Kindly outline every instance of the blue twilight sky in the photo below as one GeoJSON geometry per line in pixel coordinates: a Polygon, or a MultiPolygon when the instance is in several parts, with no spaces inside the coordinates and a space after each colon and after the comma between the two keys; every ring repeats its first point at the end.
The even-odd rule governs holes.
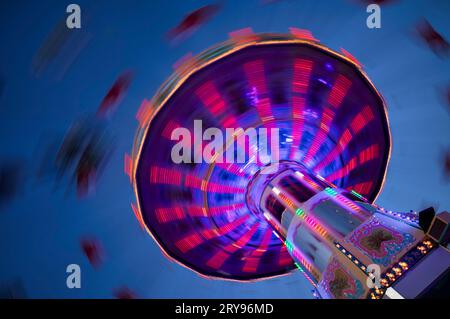
{"type": "Polygon", "coordinates": [[[187,13],[211,2],[207,1],[128,0],[62,1],[42,1],[8,0],[0,3],[0,79],[4,84],[0,99],[0,159],[21,157],[27,162],[26,183],[18,197],[0,211],[0,284],[20,279],[29,298],[71,298],[90,297],[111,298],[113,289],[126,285],[139,296],[147,298],[209,297],[254,298],[264,297],[311,298],[311,288],[300,273],[261,282],[247,284],[203,279],[192,272],[166,260],[152,239],[142,232],[130,208],[133,194],[127,178],[123,173],[123,153],[130,152],[137,124],[135,114],[142,100],[150,97],[171,72],[172,64],[188,52],[197,53],[227,38],[228,32],[247,27],[257,32],[287,32],[290,26],[308,29],[325,44],[334,49],[344,48],[360,60],[369,76],[387,101],[393,138],[393,150],[385,186],[377,202],[394,210],[420,209],[430,204],[438,205],[441,210],[450,208],[450,183],[444,179],[442,158],[445,149],[450,148],[450,113],[440,92],[450,84],[450,60],[437,57],[413,35],[414,25],[422,17],[426,17],[446,38],[450,40],[450,1],[398,0],[382,8],[382,29],[370,31],[365,24],[367,14],[364,6],[355,0],[284,0],[263,6],[262,0],[224,0],[222,10],[189,39],[177,46],[169,45],[163,35],[187,13]],[[115,137],[116,149],[98,185],[95,195],[80,201],[73,192],[66,194],[65,189],[55,189],[50,182],[36,182],[33,176],[38,156],[51,137],[61,136],[75,119],[94,113],[103,97],[118,75],[127,69],[135,70],[135,78],[126,97],[111,120],[109,127],[115,137]],[[82,38],[90,40],[71,65],[61,77],[62,62],[46,70],[37,78],[32,72],[32,58],[55,25],[66,17],[65,8],[71,2],[77,2],[82,8],[82,38]],[[79,239],[92,234],[102,242],[107,257],[99,270],[91,267],[79,248],[79,239]],[[66,265],[78,263],[82,269],[82,288],[70,290],[66,286],[66,265]]]}

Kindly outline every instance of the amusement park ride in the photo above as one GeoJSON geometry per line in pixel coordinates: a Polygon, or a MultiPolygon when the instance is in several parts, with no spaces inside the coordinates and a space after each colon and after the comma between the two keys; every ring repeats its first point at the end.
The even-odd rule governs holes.
{"type": "Polygon", "coordinates": [[[344,50],[340,54],[324,46],[305,30],[291,29],[291,34],[254,34],[250,32],[233,36],[226,42],[194,57],[190,56],[178,64],[173,75],[165,82],[151,101],[144,102],[138,115],[140,123],[130,161],[130,174],[137,200],[133,208],[141,224],[155,240],[167,257],[205,277],[242,281],[252,281],[288,274],[298,267],[312,284],[316,295],[321,298],[414,298],[430,296],[449,289],[450,254],[448,249],[450,215],[447,211],[436,215],[432,208],[419,212],[393,212],[378,206],[374,202],[384,183],[391,150],[391,135],[385,102],[356,59],[344,50]],[[173,130],[180,127],[191,129],[195,120],[201,119],[205,126],[225,128],[279,128],[278,169],[268,174],[261,173],[265,166],[249,155],[245,163],[174,163],[171,159],[171,149],[176,142],[171,138],[173,130]]]}

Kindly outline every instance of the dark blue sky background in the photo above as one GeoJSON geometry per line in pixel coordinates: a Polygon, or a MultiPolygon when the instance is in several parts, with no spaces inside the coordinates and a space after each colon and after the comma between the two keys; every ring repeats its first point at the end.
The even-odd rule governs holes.
{"type": "Polygon", "coordinates": [[[211,46],[226,39],[229,32],[249,26],[256,32],[287,32],[290,26],[308,29],[322,42],[333,49],[344,48],[360,60],[369,76],[387,101],[393,139],[393,148],[386,184],[376,203],[394,210],[420,209],[431,204],[439,205],[440,210],[450,210],[450,183],[444,178],[443,154],[450,146],[450,113],[440,90],[450,85],[450,59],[439,58],[413,35],[414,26],[421,17],[427,18],[446,38],[450,38],[450,1],[397,1],[382,7],[382,28],[374,31],[367,28],[365,6],[350,0],[286,0],[263,6],[260,0],[223,1],[223,9],[189,39],[177,46],[170,45],[164,38],[165,33],[179,22],[186,13],[211,2],[207,1],[112,1],[74,1],[82,7],[82,32],[89,37],[89,42],[62,78],[58,78],[58,66],[46,70],[37,78],[32,71],[32,58],[56,24],[66,17],[65,9],[69,1],[3,1],[0,5],[0,78],[5,83],[0,99],[0,158],[20,157],[27,162],[26,183],[18,197],[0,211],[0,282],[5,283],[15,279],[21,279],[29,298],[69,298],[92,297],[109,298],[116,287],[126,285],[139,296],[147,298],[209,297],[254,298],[264,297],[311,298],[310,286],[300,273],[256,283],[239,283],[203,279],[192,272],[167,260],[150,237],[142,232],[129,204],[134,198],[128,179],[123,173],[123,153],[130,152],[137,124],[135,114],[142,100],[150,97],[171,72],[173,63],[188,52],[198,53],[211,46]],[[135,77],[128,93],[108,125],[116,139],[116,149],[98,185],[95,195],[79,201],[73,191],[67,195],[65,189],[55,189],[49,182],[37,183],[33,178],[37,160],[47,142],[53,137],[61,136],[75,119],[95,112],[105,94],[119,74],[128,69],[135,70],[135,77]],[[105,250],[105,262],[97,269],[92,268],[81,251],[78,240],[87,235],[93,235],[101,241],[105,250]],[[66,265],[78,263],[82,270],[82,288],[70,290],[66,286],[66,265]]]}

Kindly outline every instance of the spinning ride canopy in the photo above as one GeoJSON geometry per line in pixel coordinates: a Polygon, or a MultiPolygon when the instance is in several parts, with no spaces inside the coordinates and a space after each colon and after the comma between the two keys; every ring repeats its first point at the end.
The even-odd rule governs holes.
{"type": "Polygon", "coordinates": [[[250,212],[245,199],[247,186],[261,167],[255,162],[228,164],[173,164],[170,151],[177,141],[171,141],[171,132],[178,127],[186,127],[192,132],[194,120],[203,120],[203,128],[250,127],[278,127],[280,131],[279,155],[281,160],[299,162],[340,188],[353,189],[373,202],[382,186],[390,153],[390,133],[384,102],[375,88],[355,62],[315,42],[299,39],[289,35],[271,35],[263,34],[246,41],[224,43],[185,62],[140,112],[141,125],[136,137],[132,160],[132,177],[138,203],[137,216],[168,257],[205,276],[236,280],[254,280],[287,273],[295,267],[286,247],[263,218],[250,212]]]}

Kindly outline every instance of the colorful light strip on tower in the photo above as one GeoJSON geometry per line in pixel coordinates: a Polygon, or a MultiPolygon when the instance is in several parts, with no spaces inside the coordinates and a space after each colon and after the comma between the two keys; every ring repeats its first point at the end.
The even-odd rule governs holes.
{"type": "Polygon", "coordinates": [[[375,288],[371,289],[369,296],[372,299],[381,299],[389,287],[402,276],[403,276],[416,264],[427,254],[437,246],[430,238],[425,238],[425,239],[416,244],[413,248],[408,251],[399,261],[387,269],[381,276],[380,282],[381,286],[380,288],[375,288]]]}

